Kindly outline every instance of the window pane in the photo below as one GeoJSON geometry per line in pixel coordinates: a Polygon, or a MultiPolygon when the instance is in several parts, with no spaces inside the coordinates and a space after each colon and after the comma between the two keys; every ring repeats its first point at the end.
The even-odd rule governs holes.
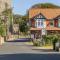
{"type": "Polygon", "coordinates": [[[40,21],[38,21],[38,26],[40,26],[40,21]]]}
{"type": "Polygon", "coordinates": [[[41,26],[43,26],[43,21],[41,21],[41,26]]]}

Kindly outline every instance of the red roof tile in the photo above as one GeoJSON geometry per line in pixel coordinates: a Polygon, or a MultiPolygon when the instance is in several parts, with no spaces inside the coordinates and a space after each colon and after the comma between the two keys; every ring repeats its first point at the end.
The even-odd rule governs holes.
{"type": "Polygon", "coordinates": [[[48,8],[43,9],[37,8],[39,9],[30,9],[29,12],[29,18],[32,18],[40,13],[42,13],[47,19],[51,19],[56,17],[60,15],[60,8],[56,9],[48,8]]]}

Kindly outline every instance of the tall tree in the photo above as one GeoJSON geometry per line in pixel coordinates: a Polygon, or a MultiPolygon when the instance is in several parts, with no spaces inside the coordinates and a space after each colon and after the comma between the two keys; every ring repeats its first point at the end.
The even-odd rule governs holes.
{"type": "Polygon", "coordinates": [[[29,18],[28,20],[28,14],[27,14],[23,16],[22,17],[19,23],[19,27],[21,32],[26,33],[28,32],[29,28],[28,22],[29,18]]]}
{"type": "Polygon", "coordinates": [[[3,36],[5,35],[5,30],[1,17],[0,18],[0,35],[3,36]]]}
{"type": "MultiPolygon", "coordinates": [[[[8,35],[10,26],[12,25],[12,8],[8,8],[8,3],[5,3],[5,9],[2,13],[2,16],[4,16],[3,19],[4,17],[3,21],[4,19],[4,23],[5,27],[4,25],[5,31],[6,32],[5,39],[8,35]]],[[[11,26],[11,28],[12,28],[12,27],[11,26]]]]}
{"type": "Polygon", "coordinates": [[[27,26],[27,21],[22,20],[19,25],[20,32],[21,32],[26,34],[28,32],[29,28],[28,24],[27,26]]]}
{"type": "Polygon", "coordinates": [[[20,15],[17,14],[13,15],[14,24],[19,24],[20,20],[21,22],[22,16],[20,15]]]}

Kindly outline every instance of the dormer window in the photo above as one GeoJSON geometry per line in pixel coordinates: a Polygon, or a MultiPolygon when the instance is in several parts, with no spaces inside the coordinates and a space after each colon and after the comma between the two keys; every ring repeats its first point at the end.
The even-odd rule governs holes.
{"type": "Polygon", "coordinates": [[[44,26],[45,17],[41,14],[38,15],[34,18],[35,22],[35,27],[39,28],[43,28],[44,26]]]}

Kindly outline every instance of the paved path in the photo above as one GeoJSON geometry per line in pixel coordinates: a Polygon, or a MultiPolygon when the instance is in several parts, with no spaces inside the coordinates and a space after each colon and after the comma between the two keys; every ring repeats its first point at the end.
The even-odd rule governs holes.
{"type": "Polygon", "coordinates": [[[35,53],[36,52],[32,50],[30,46],[25,45],[25,43],[23,42],[6,42],[4,45],[0,46],[0,54],[10,54],[23,53],[33,53],[31,52],[35,53]]]}
{"type": "MultiPolygon", "coordinates": [[[[49,49],[45,50],[47,49],[43,50],[45,49],[38,49],[35,47],[34,46],[25,44],[25,42],[6,42],[1,46],[0,47],[0,55],[3,54],[12,54],[25,53],[32,53],[36,54],[34,53],[39,54],[46,54],[46,52],[49,53],[54,53],[54,54],[58,52],[54,52],[53,50],[49,49]]],[[[59,53],[60,53],[59,51],[58,54],[59,53]]]]}
{"type": "Polygon", "coordinates": [[[23,42],[14,42],[16,43],[12,42],[7,42],[2,46],[0,46],[0,60],[60,60],[60,53],[58,52],[59,53],[55,52],[57,53],[53,52],[50,52],[50,54],[47,50],[47,52],[43,52],[42,50],[37,50],[33,49],[34,47],[30,45],[27,45],[23,42]]]}

